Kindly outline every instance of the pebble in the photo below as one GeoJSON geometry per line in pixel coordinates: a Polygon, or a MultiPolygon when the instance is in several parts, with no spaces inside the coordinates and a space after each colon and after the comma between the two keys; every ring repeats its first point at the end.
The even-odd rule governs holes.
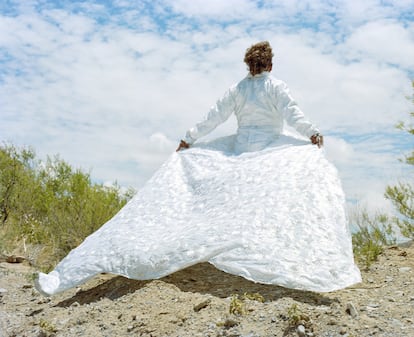
{"type": "Polygon", "coordinates": [[[394,325],[398,325],[400,327],[404,324],[399,320],[394,318],[393,317],[392,322],[394,325]]]}
{"type": "Polygon", "coordinates": [[[227,328],[229,328],[239,325],[239,322],[235,320],[231,319],[226,319],[226,320],[223,325],[227,328]]]}
{"type": "Polygon", "coordinates": [[[369,303],[368,305],[367,303],[367,308],[370,309],[374,309],[379,308],[380,305],[376,303],[369,303]]]}
{"type": "Polygon", "coordinates": [[[329,320],[327,324],[330,325],[336,325],[337,324],[337,320],[336,320],[332,318],[332,319],[329,320]]]}
{"type": "Polygon", "coordinates": [[[399,267],[399,272],[402,273],[406,273],[411,271],[411,268],[409,267],[401,267],[400,269],[399,267]]]}
{"type": "Polygon", "coordinates": [[[298,336],[303,337],[307,336],[306,335],[306,331],[304,326],[302,325],[300,325],[298,326],[296,331],[297,331],[298,336]]]}
{"type": "Polygon", "coordinates": [[[351,302],[347,303],[347,305],[346,312],[350,315],[351,315],[352,318],[357,318],[358,316],[358,312],[356,308],[355,307],[352,302],[351,302]]]}
{"type": "Polygon", "coordinates": [[[0,295],[2,295],[8,292],[7,291],[5,288],[4,288],[0,288],[0,295]]]}
{"type": "Polygon", "coordinates": [[[193,307],[193,309],[195,312],[199,312],[201,310],[205,308],[211,303],[211,299],[207,299],[207,300],[201,302],[193,307]]]}

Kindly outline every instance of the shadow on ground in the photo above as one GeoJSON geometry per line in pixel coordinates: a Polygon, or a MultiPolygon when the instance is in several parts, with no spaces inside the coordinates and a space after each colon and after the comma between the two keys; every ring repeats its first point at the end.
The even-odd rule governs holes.
{"type": "MultiPolygon", "coordinates": [[[[174,273],[159,280],[166,283],[173,284],[182,291],[195,293],[206,294],[221,298],[227,298],[234,294],[255,293],[259,293],[264,297],[266,301],[275,301],[281,298],[287,297],[299,302],[307,303],[313,305],[329,305],[336,300],[319,293],[289,289],[278,286],[255,283],[244,278],[226,273],[219,270],[209,263],[201,263],[174,273]]],[[[56,306],[63,307],[67,307],[76,302],[80,304],[92,303],[98,301],[103,298],[108,298],[113,300],[133,292],[144,287],[152,281],[131,280],[124,277],[106,274],[98,277],[91,281],[86,290],[80,290],[73,296],[58,303],[56,306]]]]}

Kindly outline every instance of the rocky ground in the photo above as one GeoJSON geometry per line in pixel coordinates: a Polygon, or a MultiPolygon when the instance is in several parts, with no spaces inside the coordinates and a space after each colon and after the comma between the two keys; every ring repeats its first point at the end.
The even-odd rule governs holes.
{"type": "Polygon", "coordinates": [[[146,281],[129,280],[118,276],[102,275],[93,279],[80,288],[70,290],[49,299],[42,296],[33,288],[33,268],[24,263],[0,262],[0,337],[23,336],[43,337],[52,336],[181,336],[185,337],[230,336],[254,337],[259,336],[346,336],[350,337],[371,336],[414,337],[414,245],[406,247],[388,247],[369,271],[363,271],[363,283],[340,291],[324,294],[290,290],[281,287],[256,284],[239,277],[223,273],[207,263],[194,266],[173,274],[160,280],[146,281]]]}

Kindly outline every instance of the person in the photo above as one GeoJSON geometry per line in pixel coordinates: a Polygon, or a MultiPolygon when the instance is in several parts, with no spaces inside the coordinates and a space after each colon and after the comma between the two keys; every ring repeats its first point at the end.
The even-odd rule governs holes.
{"type": "Polygon", "coordinates": [[[188,131],[176,150],[126,205],[116,215],[69,253],[49,274],[39,273],[35,281],[36,288],[44,295],[52,295],[81,284],[99,273],[110,273],[141,280],[159,278],[200,262],[209,262],[222,271],[241,276],[251,281],[282,286],[294,289],[322,292],[337,290],[362,281],[360,272],[353,259],[352,244],[345,213],[345,198],[336,169],[325,157],[323,149],[323,137],[317,127],[307,120],[291,96],[286,83],[271,76],[273,54],[270,44],[265,41],[253,45],[247,50],[244,60],[249,67],[248,75],[224,94],[209,111],[205,118],[188,131]],[[238,127],[235,134],[204,142],[200,140],[233,114],[237,117],[238,127]],[[284,121],[294,129],[289,131],[284,121]]]}
{"type": "Polygon", "coordinates": [[[256,133],[256,128],[260,129],[261,136],[265,136],[265,141],[260,144],[261,148],[266,146],[277,136],[281,133],[284,119],[302,134],[309,137],[312,143],[321,147],[323,143],[323,138],[318,129],[305,119],[304,115],[292,98],[285,83],[270,76],[273,65],[272,61],[273,55],[272,49],[268,41],[263,41],[251,46],[246,52],[244,61],[249,67],[249,75],[235,86],[230,89],[211,109],[205,119],[187,132],[185,139],[180,142],[177,151],[188,148],[198,139],[209,133],[220,124],[226,121],[233,111],[236,115],[239,128],[237,133],[236,144],[236,152],[257,150],[257,144],[252,147],[252,141],[245,142],[246,137],[250,137],[256,133]]]}

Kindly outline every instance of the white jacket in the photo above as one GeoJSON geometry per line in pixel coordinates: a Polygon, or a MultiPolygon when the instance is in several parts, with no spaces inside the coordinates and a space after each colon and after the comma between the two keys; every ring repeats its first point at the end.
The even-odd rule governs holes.
{"type": "MultiPolygon", "coordinates": [[[[263,148],[266,144],[271,142],[270,137],[277,137],[283,132],[284,120],[301,134],[309,138],[320,131],[305,118],[303,113],[290,95],[287,85],[282,81],[271,76],[269,72],[263,72],[254,76],[250,74],[237,84],[229,89],[222,98],[218,100],[214,106],[212,106],[206,117],[192,128],[187,131],[185,139],[187,143],[192,144],[198,139],[208,134],[220,124],[226,121],[234,111],[238,124],[237,138],[239,143],[253,144],[260,140],[261,145],[258,148],[263,148]],[[265,134],[268,139],[264,140],[263,138],[265,134]]],[[[250,147],[242,150],[250,151],[259,149],[256,147],[250,147]]]]}

